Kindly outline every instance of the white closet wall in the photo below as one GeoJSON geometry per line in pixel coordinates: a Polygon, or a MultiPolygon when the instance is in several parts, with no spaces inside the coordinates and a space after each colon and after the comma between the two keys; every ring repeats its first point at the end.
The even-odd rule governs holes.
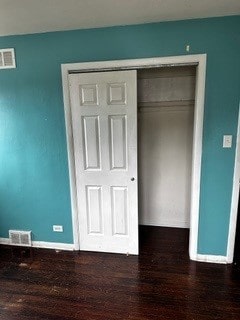
{"type": "Polygon", "coordinates": [[[193,125],[195,87],[195,67],[173,67],[169,68],[142,70],[138,72],[138,112],[139,154],[139,198],[140,224],[147,225],[179,227],[189,227],[190,221],[190,198],[192,155],[193,125]]]}

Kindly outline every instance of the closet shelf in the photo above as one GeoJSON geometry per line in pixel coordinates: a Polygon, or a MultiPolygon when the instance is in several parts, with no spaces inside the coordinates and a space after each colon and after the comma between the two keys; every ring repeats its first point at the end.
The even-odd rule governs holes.
{"type": "Polygon", "coordinates": [[[138,102],[138,110],[141,112],[149,112],[166,111],[174,112],[177,111],[182,111],[189,110],[190,106],[192,109],[194,106],[194,100],[184,100],[180,101],[171,101],[151,102],[138,102]]]}

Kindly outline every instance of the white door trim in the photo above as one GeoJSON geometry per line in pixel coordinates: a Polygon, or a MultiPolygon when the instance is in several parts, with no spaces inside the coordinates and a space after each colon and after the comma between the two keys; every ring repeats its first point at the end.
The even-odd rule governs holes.
{"type": "Polygon", "coordinates": [[[233,262],[234,252],[235,243],[236,229],[237,222],[238,208],[239,194],[240,174],[240,107],[239,109],[238,124],[238,128],[236,141],[235,162],[233,181],[232,197],[231,204],[230,218],[229,229],[228,237],[227,256],[227,263],[231,263],[233,262]]]}
{"type": "Polygon", "coordinates": [[[74,246],[75,250],[79,250],[79,236],[78,223],[77,200],[76,186],[75,171],[72,128],[71,119],[71,112],[69,88],[68,77],[68,73],[80,72],[113,70],[132,69],[136,69],[150,67],[176,66],[187,65],[197,65],[195,104],[194,122],[193,143],[192,178],[191,198],[190,231],[189,251],[190,259],[197,260],[198,227],[199,219],[199,206],[200,188],[201,170],[202,148],[203,117],[204,113],[205,82],[206,68],[206,54],[200,54],[198,55],[190,55],[166,57],[158,57],[142,59],[121,60],[109,61],[88,62],[68,64],[62,64],[62,73],[63,93],[65,116],[67,143],[69,170],[72,213],[73,230],[74,246]]]}

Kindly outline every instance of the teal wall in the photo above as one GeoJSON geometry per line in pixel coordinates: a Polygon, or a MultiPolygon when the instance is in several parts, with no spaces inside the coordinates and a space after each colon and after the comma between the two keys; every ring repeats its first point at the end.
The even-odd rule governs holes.
{"type": "Polygon", "coordinates": [[[143,58],[158,56],[186,55],[185,47],[188,43],[191,47],[190,54],[207,53],[207,70],[204,126],[199,236],[198,253],[226,255],[235,150],[238,112],[240,96],[240,16],[229,17],[169,22],[131,26],[16,36],[0,37],[0,48],[14,47],[16,51],[17,69],[9,70],[0,70],[0,237],[7,237],[9,229],[28,229],[33,230],[34,240],[73,243],[72,230],[67,155],[60,64],[72,62],[120,59],[143,58]],[[222,134],[233,134],[233,149],[222,149],[222,134]],[[64,226],[64,233],[52,233],[52,224],[60,224],[64,226]]]}

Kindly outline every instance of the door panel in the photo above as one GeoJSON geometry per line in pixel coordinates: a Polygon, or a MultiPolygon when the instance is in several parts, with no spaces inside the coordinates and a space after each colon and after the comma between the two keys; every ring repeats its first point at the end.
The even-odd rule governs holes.
{"type": "Polygon", "coordinates": [[[116,235],[128,235],[128,209],[127,196],[128,192],[127,191],[127,187],[111,187],[111,194],[112,212],[113,218],[112,216],[113,226],[113,234],[116,235]]]}
{"type": "Polygon", "coordinates": [[[82,117],[83,123],[83,131],[82,136],[83,134],[84,156],[85,170],[91,170],[95,169],[100,170],[100,142],[99,121],[99,117],[97,116],[89,116],[85,117],[86,116],[82,117]]]}
{"type": "Polygon", "coordinates": [[[111,166],[111,170],[117,170],[119,169],[126,170],[127,166],[127,147],[126,138],[127,134],[126,129],[126,116],[124,115],[118,115],[116,116],[111,116],[109,117],[110,127],[110,148],[111,166]]]}
{"type": "Polygon", "coordinates": [[[137,115],[136,82],[136,71],[119,71],[115,72],[105,72],[69,75],[71,105],[77,190],[80,240],[80,249],[84,250],[138,254],[138,224],[137,191],[137,115]]]}
{"type": "Polygon", "coordinates": [[[100,186],[86,186],[86,197],[87,197],[86,201],[87,205],[86,209],[87,211],[87,215],[88,233],[90,234],[94,234],[96,233],[101,234],[103,233],[102,222],[102,214],[103,216],[102,207],[102,187],[100,186]]]}

